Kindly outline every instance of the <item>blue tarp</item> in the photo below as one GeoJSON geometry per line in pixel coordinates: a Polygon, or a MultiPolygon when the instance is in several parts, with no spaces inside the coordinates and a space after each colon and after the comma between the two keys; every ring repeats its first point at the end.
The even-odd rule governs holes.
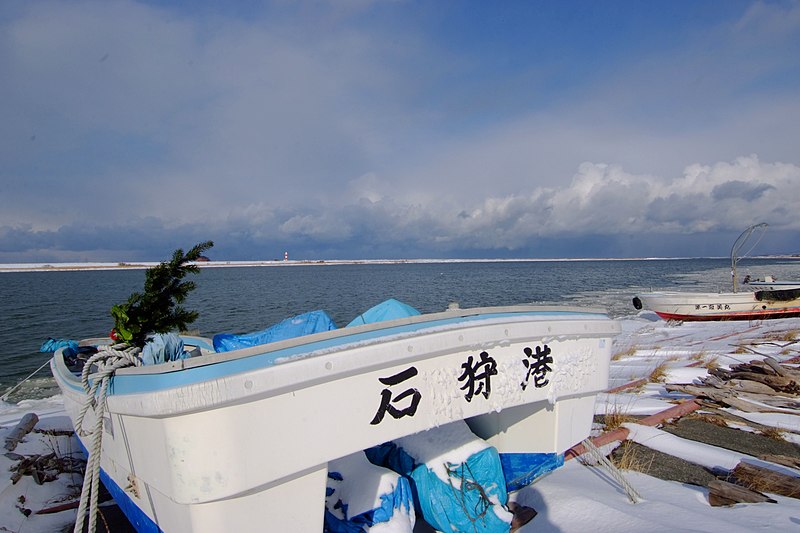
{"type": "Polygon", "coordinates": [[[500,453],[500,459],[504,474],[506,483],[506,491],[512,492],[520,489],[528,485],[541,476],[564,465],[564,455],[556,453],[500,453]]]}
{"type": "Polygon", "coordinates": [[[419,315],[421,313],[416,309],[395,299],[388,299],[364,312],[351,321],[346,327],[354,326],[419,315]]]}
{"type": "Polygon", "coordinates": [[[68,347],[77,352],[79,346],[78,342],[74,340],[64,339],[57,339],[50,337],[40,346],[39,352],[54,352],[60,348],[64,347],[68,347]]]}
{"type": "Polygon", "coordinates": [[[218,334],[213,337],[213,347],[216,352],[225,352],[264,344],[335,329],[336,327],[329,315],[320,309],[286,319],[262,331],[238,335],[234,334],[218,334]]]}
{"type": "Polygon", "coordinates": [[[141,358],[144,365],[151,365],[188,358],[189,354],[184,351],[184,344],[182,339],[177,335],[173,333],[157,333],[148,336],[147,341],[142,350],[141,358]]]}
{"type": "Polygon", "coordinates": [[[504,507],[508,500],[506,485],[499,455],[494,447],[487,447],[469,456],[466,461],[458,464],[447,463],[448,481],[442,480],[427,464],[419,463],[406,450],[391,442],[364,451],[371,462],[391,469],[411,479],[415,506],[426,522],[439,531],[482,533],[505,533],[509,531],[510,523],[499,518],[496,506],[504,507]]]}
{"type": "Polygon", "coordinates": [[[410,483],[407,479],[388,469],[371,464],[362,451],[345,458],[329,462],[329,480],[326,491],[324,526],[323,531],[327,533],[362,533],[369,530],[374,526],[392,524],[392,531],[405,530],[412,533],[415,522],[415,514],[410,483]],[[375,501],[381,502],[371,509],[362,509],[368,501],[371,507],[375,501]],[[383,493],[375,494],[382,487],[383,493]]]}

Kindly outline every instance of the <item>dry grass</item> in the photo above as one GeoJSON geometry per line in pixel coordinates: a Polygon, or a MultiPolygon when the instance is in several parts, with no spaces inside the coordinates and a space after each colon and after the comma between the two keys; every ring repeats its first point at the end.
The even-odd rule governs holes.
{"type": "Polygon", "coordinates": [[[664,382],[666,378],[668,367],[666,362],[662,362],[652,370],[648,377],[648,381],[652,383],[664,382]]]}
{"type": "Polygon", "coordinates": [[[617,361],[625,357],[628,357],[633,355],[636,353],[637,349],[634,345],[625,350],[614,353],[611,358],[612,361],[617,361]]]}
{"type": "Polygon", "coordinates": [[[690,360],[697,361],[704,360],[706,356],[706,352],[704,351],[700,351],[690,357],[690,360]]]}
{"type": "Polygon", "coordinates": [[[726,421],[722,416],[710,414],[696,414],[692,413],[688,418],[696,419],[719,427],[729,427],[726,421]]]}
{"type": "Polygon", "coordinates": [[[744,346],[746,345],[737,345],[736,349],[731,353],[736,354],[742,354],[749,353],[752,351],[746,347],[744,346]]]}
{"type": "Polygon", "coordinates": [[[800,329],[791,329],[784,331],[778,331],[772,332],[764,336],[764,340],[768,341],[781,342],[792,342],[797,341],[800,334],[800,329]]]}
{"type": "Polygon", "coordinates": [[[602,416],[602,422],[605,430],[610,431],[620,427],[627,422],[633,422],[637,419],[634,416],[627,414],[628,413],[616,404],[606,409],[606,414],[602,416]]]}
{"type": "Polygon", "coordinates": [[[648,473],[652,465],[654,457],[651,457],[647,460],[643,459],[637,452],[637,448],[631,443],[626,441],[622,443],[615,453],[611,457],[611,463],[621,470],[634,471],[644,473],[648,473]]]}
{"type": "Polygon", "coordinates": [[[705,368],[710,370],[715,369],[719,367],[718,357],[716,356],[715,356],[710,359],[706,360],[703,366],[705,368]]]}
{"type": "Polygon", "coordinates": [[[759,430],[759,434],[772,439],[780,441],[785,441],[784,434],[782,430],[778,428],[772,427],[766,427],[768,428],[763,428],[759,430]]]}

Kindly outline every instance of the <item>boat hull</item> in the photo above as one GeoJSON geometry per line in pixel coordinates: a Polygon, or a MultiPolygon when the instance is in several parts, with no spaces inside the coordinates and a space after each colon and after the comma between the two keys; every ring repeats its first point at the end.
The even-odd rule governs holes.
{"type": "MultiPolygon", "coordinates": [[[[131,521],[142,531],[261,531],[267,525],[274,531],[322,531],[328,462],[365,448],[462,419],[501,453],[560,453],[589,436],[596,394],[607,387],[612,338],[620,326],[600,312],[517,307],[451,311],[326,332],[263,346],[148,367],[122,369],[113,379],[104,420],[101,467],[104,479],[117,499],[127,499],[131,521]]],[[[66,410],[74,422],[87,397],[58,351],[51,367],[64,396],[66,410]]],[[[83,425],[93,427],[93,413],[90,409],[83,425]]]]}
{"type": "MultiPolygon", "coordinates": [[[[653,311],[665,320],[700,321],[750,320],[786,318],[800,316],[800,297],[785,300],[773,299],[767,293],[779,293],[783,291],[773,291],[742,292],[732,293],[699,293],[668,291],[639,294],[634,299],[634,307],[653,311]]],[[[796,289],[787,289],[787,292],[796,289]]]]}

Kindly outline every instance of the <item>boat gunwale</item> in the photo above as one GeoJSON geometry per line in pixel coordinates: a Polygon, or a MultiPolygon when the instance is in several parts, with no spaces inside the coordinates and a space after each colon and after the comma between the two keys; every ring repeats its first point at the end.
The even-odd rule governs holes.
{"type": "MultiPolygon", "coordinates": [[[[475,320],[541,315],[550,319],[557,315],[561,321],[570,318],[582,320],[611,320],[604,309],[572,307],[518,305],[508,306],[449,309],[441,312],[430,313],[362,325],[341,328],[225,352],[211,353],[204,353],[200,356],[155,365],[121,368],[115,373],[119,376],[125,376],[145,374],[161,374],[185,370],[257,356],[261,356],[280,351],[327,341],[335,341],[341,338],[350,337],[361,338],[380,331],[419,325],[431,328],[439,326],[441,322],[454,321],[451,327],[469,327],[475,320]]],[[[83,340],[80,344],[90,344],[94,341],[108,341],[108,339],[97,338],[83,340]]],[[[195,336],[183,336],[207,343],[207,338],[195,336]]],[[[276,360],[275,365],[283,364],[292,361],[288,356],[286,361],[276,360]]],[[[360,340],[344,341],[351,344],[360,340]]],[[[68,375],[73,374],[63,365],[68,375]]],[[[316,351],[320,348],[308,351],[316,351]]]]}
{"type": "MultiPolygon", "coordinates": [[[[481,327],[504,324],[543,324],[550,321],[560,324],[552,336],[583,337],[612,337],[620,332],[620,324],[606,315],[604,311],[588,313],[583,310],[566,312],[564,308],[549,308],[543,313],[541,307],[518,307],[513,309],[523,311],[501,317],[497,313],[492,320],[486,313],[460,310],[421,316],[429,318],[420,320],[420,316],[401,319],[325,332],[283,341],[220,354],[210,354],[164,364],[118,369],[109,392],[111,396],[132,394],[187,386],[225,375],[232,376],[262,368],[283,374],[295,365],[285,364],[305,362],[304,366],[325,357],[370,343],[390,342],[419,335],[465,330],[477,326],[481,327]],[[568,331],[569,325],[584,322],[582,331],[568,331]],[[451,324],[442,326],[443,321],[430,321],[431,316],[451,319],[451,324]],[[177,380],[162,381],[173,374],[184,376],[177,380]],[[420,329],[401,331],[410,325],[422,325],[420,329]],[[274,352],[283,350],[287,352],[267,361],[274,352]],[[388,328],[397,330],[389,334],[379,334],[388,328]],[[297,351],[309,346],[302,355],[297,351]],[[183,366],[187,362],[195,362],[193,366],[183,366]],[[587,323],[594,323],[594,327],[588,328],[587,323]],[[465,322],[461,318],[472,318],[465,322]],[[332,334],[340,332],[338,337],[332,334]]],[[[53,357],[52,372],[61,385],[84,395],[80,377],[67,368],[60,348],[53,357]]],[[[507,308],[480,308],[494,310],[507,308]]],[[[419,356],[409,354],[411,359],[419,356]]]]}

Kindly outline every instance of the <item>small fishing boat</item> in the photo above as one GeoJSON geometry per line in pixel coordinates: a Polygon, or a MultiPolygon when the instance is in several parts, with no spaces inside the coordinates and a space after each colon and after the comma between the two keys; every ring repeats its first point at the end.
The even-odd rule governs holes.
{"type": "Polygon", "coordinates": [[[769,276],[763,281],[751,280],[748,275],[741,284],[749,290],[740,291],[737,282],[737,269],[741,250],[753,234],[762,235],[768,224],[760,223],[748,227],[736,240],[731,250],[731,277],[733,288],[731,292],[656,291],[635,295],[632,302],[636,310],[647,309],[653,311],[665,320],[691,321],[738,320],[772,319],[800,316],[800,282],[779,283],[769,276]]]}
{"type": "Polygon", "coordinates": [[[690,321],[735,320],[750,320],[784,318],[800,316],[800,288],[788,288],[790,289],[764,290],[749,292],[730,292],[726,293],[663,291],[639,294],[633,298],[633,305],[637,310],[646,309],[653,311],[665,320],[690,321]]]}
{"type": "Polygon", "coordinates": [[[601,310],[563,307],[517,306],[462,309],[452,305],[447,311],[385,319],[356,320],[348,326],[270,342],[269,335],[201,337],[182,336],[180,357],[141,365],[142,357],[124,350],[107,337],[80,341],[79,349],[59,348],[50,366],[63,395],[65,407],[89,456],[86,479],[98,476],[138,531],[322,531],[329,463],[377,445],[460,420],[508,460],[535,454],[560,455],[590,435],[596,394],[607,388],[612,339],[621,328],[601,310]]]}

